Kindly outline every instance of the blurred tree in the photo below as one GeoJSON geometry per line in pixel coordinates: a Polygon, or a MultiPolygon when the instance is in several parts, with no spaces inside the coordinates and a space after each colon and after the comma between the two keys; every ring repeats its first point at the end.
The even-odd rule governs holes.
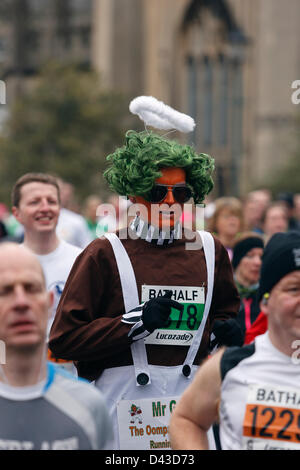
{"type": "Polygon", "coordinates": [[[282,155],[282,164],[280,170],[275,175],[273,174],[272,178],[265,178],[265,180],[261,182],[259,187],[264,186],[271,190],[274,196],[280,192],[288,191],[294,193],[300,193],[300,135],[299,131],[300,127],[300,113],[295,119],[294,134],[291,135],[291,149],[287,149],[286,154],[282,155]]]}
{"type": "Polygon", "coordinates": [[[48,64],[34,81],[33,86],[14,103],[0,140],[0,200],[9,202],[11,188],[18,177],[27,172],[50,172],[74,184],[78,196],[81,200],[91,193],[98,192],[104,195],[109,192],[102,176],[106,163],[106,156],[124,141],[124,132],[128,125],[125,116],[129,116],[128,107],[128,99],[119,93],[102,90],[98,74],[92,71],[80,70],[74,66],[63,66],[55,64],[48,64]]]}
{"type": "Polygon", "coordinates": [[[300,193],[300,146],[299,151],[294,154],[283,166],[274,179],[267,185],[274,195],[283,191],[287,191],[295,193],[300,193]]]}
{"type": "MultiPolygon", "coordinates": [[[[0,13],[1,21],[5,21],[10,20],[11,22],[12,17],[13,5],[16,0],[1,0],[0,5],[0,13]]],[[[26,4],[25,9],[27,6],[26,4]]]]}

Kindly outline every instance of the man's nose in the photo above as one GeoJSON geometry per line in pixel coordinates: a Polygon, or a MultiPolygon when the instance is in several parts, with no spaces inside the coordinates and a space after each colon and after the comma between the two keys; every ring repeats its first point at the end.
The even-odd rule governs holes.
{"type": "Polygon", "coordinates": [[[23,286],[17,286],[16,285],[14,294],[15,296],[15,304],[17,308],[26,308],[28,305],[28,298],[25,290],[23,286]]]}
{"type": "Polygon", "coordinates": [[[171,205],[175,203],[175,201],[172,190],[172,187],[168,187],[168,191],[165,198],[164,198],[163,202],[168,204],[171,205]]]}
{"type": "Polygon", "coordinates": [[[256,256],[255,259],[256,264],[260,266],[261,266],[262,262],[262,260],[260,256],[256,256]]]}
{"type": "Polygon", "coordinates": [[[40,205],[40,209],[42,210],[46,210],[45,211],[49,209],[49,204],[47,200],[48,199],[41,199],[40,205]]]}

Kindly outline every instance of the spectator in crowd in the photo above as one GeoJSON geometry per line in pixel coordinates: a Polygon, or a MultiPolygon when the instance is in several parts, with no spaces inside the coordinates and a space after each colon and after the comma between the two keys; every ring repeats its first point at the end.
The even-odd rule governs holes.
{"type": "Polygon", "coordinates": [[[300,222],[300,193],[296,193],[295,195],[294,193],[294,210],[295,218],[299,226],[300,222]]]}
{"type": "Polygon", "coordinates": [[[102,202],[101,198],[99,196],[95,195],[91,195],[85,200],[83,214],[85,218],[86,223],[91,236],[93,240],[97,238],[97,228],[100,221],[97,213],[97,209],[98,209],[102,202]]]}
{"type": "Polygon", "coordinates": [[[245,338],[247,333],[251,328],[253,324],[256,320],[260,312],[260,307],[258,297],[259,282],[264,244],[262,236],[253,232],[244,232],[234,245],[233,252],[232,264],[234,272],[234,279],[240,296],[241,302],[240,308],[237,319],[243,332],[245,338]]]}
{"type": "Polygon", "coordinates": [[[47,292],[44,275],[37,258],[32,252],[20,244],[4,242],[0,246],[0,334],[1,346],[5,344],[5,349],[1,348],[0,361],[0,450],[95,450],[102,449],[112,433],[112,426],[104,400],[100,392],[89,384],[66,373],[60,368],[46,361],[46,342],[48,314],[53,300],[53,292],[47,292]]]}
{"type": "Polygon", "coordinates": [[[299,355],[300,320],[300,234],[297,232],[275,233],[266,246],[263,257],[259,294],[262,310],[268,318],[268,331],[264,334],[256,337],[253,343],[241,348],[223,348],[215,354],[199,369],[193,382],[184,393],[172,414],[170,427],[172,449],[207,449],[207,430],[215,420],[220,420],[220,431],[221,449],[229,450],[300,450],[298,418],[299,414],[299,388],[300,378],[299,355]]]}
{"type": "Polygon", "coordinates": [[[23,227],[15,218],[9,211],[6,205],[0,202],[0,221],[2,237],[1,236],[1,241],[9,241],[22,242],[24,237],[24,231],[23,227]]]}
{"type": "Polygon", "coordinates": [[[114,193],[109,196],[105,203],[100,206],[98,211],[99,219],[96,231],[97,233],[97,237],[100,238],[104,233],[111,232],[116,232],[116,231],[127,227],[130,220],[133,220],[134,217],[128,216],[128,207],[132,204],[128,198],[122,197],[114,193]]]}
{"type": "Polygon", "coordinates": [[[93,239],[89,231],[84,218],[81,214],[76,213],[73,209],[74,205],[74,188],[71,184],[60,179],[57,180],[60,188],[61,200],[61,205],[59,217],[56,230],[59,238],[82,249],[86,247],[93,239]]]}
{"type": "Polygon", "coordinates": [[[272,198],[270,190],[265,189],[260,189],[249,192],[246,197],[243,204],[243,211],[245,227],[245,230],[257,232],[262,234],[263,232],[262,221],[263,215],[267,207],[271,202],[272,198]]]}
{"type": "Polygon", "coordinates": [[[6,229],[6,227],[3,221],[1,219],[0,222],[0,239],[6,239],[8,235],[8,233],[6,229]]]}
{"type": "Polygon", "coordinates": [[[2,203],[0,203],[0,240],[6,239],[8,235],[8,232],[5,223],[5,221],[9,214],[8,213],[7,207],[2,203]]]}
{"type": "MultiPolygon", "coordinates": [[[[239,306],[239,299],[227,253],[220,241],[207,232],[199,234],[182,231],[179,222],[184,204],[193,196],[195,202],[201,202],[212,187],[213,160],[207,154],[197,154],[193,148],[167,139],[153,133],[128,131],[126,135],[126,144],[108,157],[110,164],[105,176],[112,190],[129,197],[136,214],[129,227],[96,240],[89,245],[77,259],[67,282],[50,335],[50,348],[59,356],[77,361],[79,375],[94,381],[107,398],[115,425],[115,441],[110,448],[133,449],[149,449],[149,436],[131,434],[128,425],[128,410],[137,399],[145,415],[153,398],[159,401],[172,400],[180,395],[197,368],[210,351],[210,338],[212,331],[218,344],[241,342],[241,334],[235,319],[239,306]]],[[[168,425],[169,413],[160,418],[160,424],[168,425]]],[[[155,426],[155,418],[148,417],[148,424],[155,426]]]]}
{"type": "Polygon", "coordinates": [[[280,232],[286,232],[288,229],[288,216],[287,211],[285,206],[282,202],[278,202],[274,201],[267,207],[263,215],[263,220],[262,218],[263,226],[263,231],[266,244],[273,234],[280,232]]]}
{"type": "Polygon", "coordinates": [[[209,195],[205,198],[204,203],[204,219],[206,223],[213,215],[215,211],[215,200],[209,195]]]}
{"type": "MultiPolygon", "coordinates": [[[[60,196],[59,187],[56,179],[51,175],[40,173],[27,173],[18,179],[13,188],[12,193],[12,212],[16,218],[24,227],[24,245],[36,254],[45,272],[47,289],[53,292],[54,300],[51,315],[48,322],[48,331],[49,333],[56,311],[56,309],[66,281],[73,264],[81,249],[64,241],[59,239],[56,232],[56,228],[60,210],[60,196]]],[[[73,371],[73,364],[70,362],[69,366],[73,371]]]]}
{"type": "MultiPolygon", "coordinates": [[[[294,217],[295,211],[294,213],[295,206],[293,200],[292,193],[280,193],[277,197],[277,201],[275,201],[270,205],[271,213],[267,219],[266,230],[271,234],[265,238],[268,240],[272,233],[284,232],[287,230],[300,230],[300,220],[298,224],[296,217],[294,217]]],[[[268,329],[268,319],[264,312],[260,311],[257,317],[246,330],[244,343],[247,344],[251,343],[257,335],[263,334],[268,329]]]]}
{"type": "Polygon", "coordinates": [[[127,208],[128,208],[130,204],[130,200],[123,197],[117,194],[114,194],[108,197],[107,203],[112,205],[114,207],[116,216],[116,230],[126,227],[128,222],[126,214],[127,214],[127,208]]]}
{"type": "Polygon", "coordinates": [[[208,222],[208,229],[220,240],[222,244],[227,250],[230,260],[232,259],[232,249],[238,235],[242,232],[244,228],[242,204],[237,198],[231,197],[223,197],[215,200],[215,210],[208,222]]]}
{"type": "Polygon", "coordinates": [[[276,200],[282,202],[286,208],[288,221],[288,230],[300,230],[300,223],[295,216],[295,209],[294,194],[290,192],[282,192],[277,195],[277,196],[276,200]]]}

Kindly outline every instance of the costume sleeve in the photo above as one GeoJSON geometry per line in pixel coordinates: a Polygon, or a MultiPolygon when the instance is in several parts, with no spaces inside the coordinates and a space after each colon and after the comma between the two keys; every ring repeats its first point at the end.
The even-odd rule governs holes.
{"type": "Polygon", "coordinates": [[[227,251],[219,241],[215,239],[216,247],[215,285],[214,286],[211,310],[211,321],[220,320],[227,320],[230,318],[236,318],[240,305],[240,298],[234,281],[232,268],[227,251]]]}
{"type": "Polygon", "coordinates": [[[128,337],[130,326],[121,322],[124,311],[123,297],[118,274],[113,255],[108,256],[112,251],[107,245],[108,241],[97,240],[98,244],[91,243],[77,258],[70,273],[60,300],[50,334],[49,347],[56,357],[69,360],[78,361],[104,360],[113,353],[117,354],[128,347],[131,341],[128,337]],[[95,250],[95,246],[100,246],[105,249],[95,250]]]}

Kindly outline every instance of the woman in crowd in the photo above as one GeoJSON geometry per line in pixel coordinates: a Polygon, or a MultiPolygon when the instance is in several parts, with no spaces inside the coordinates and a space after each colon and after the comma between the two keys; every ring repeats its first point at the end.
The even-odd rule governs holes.
{"type": "Polygon", "coordinates": [[[266,209],[263,216],[263,231],[266,244],[270,238],[276,233],[281,232],[286,232],[288,229],[288,217],[287,210],[285,206],[282,202],[276,201],[271,203],[266,209]]]}
{"type": "Polygon", "coordinates": [[[97,213],[98,208],[102,202],[99,196],[97,195],[90,195],[85,201],[83,214],[89,231],[91,236],[93,240],[97,238],[97,228],[99,221],[99,217],[97,213]]]}
{"type": "Polygon", "coordinates": [[[246,338],[254,323],[259,315],[260,311],[259,302],[257,296],[258,291],[261,265],[264,246],[263,238],[258,234],[251,232],[246,232],[238,239],[234,246],[233,250],[232,267],[233,265],[235,283],[238,289],[241,301],[240,308],[237,319],[240,326],[246,338]]]}
{"type": "Polygon", "coordinates": [[[232,259],[232,248],[239,233],[243,231],[243,216],[242,203],[237,198],[231,197],[223,197],[215,200],[215,210],[208,222],[208,230],[216,235],[216,236],[226,248],[230,259],[232,259]]]}

